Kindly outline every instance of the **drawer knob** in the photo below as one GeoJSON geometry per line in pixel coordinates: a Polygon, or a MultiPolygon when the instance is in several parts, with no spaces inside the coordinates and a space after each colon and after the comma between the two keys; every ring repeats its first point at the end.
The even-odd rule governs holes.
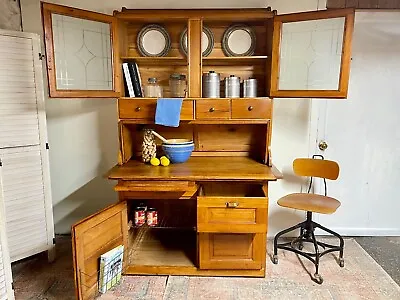
{"type": "Polygon", "coordinates": [[[213,108],[212,106],[209,110],[209,112],[214,112],[215,110],[214,106],[213,108]]]}
{"type": "Polygon", "coordinates": [[[239,205],[239,203],[237,202],[226,202],[226,207],[229,208],[237,208],[239,205]]]}
{"type": "Polygon", "coordinates": [[[137,112],[141,111],[141,107],[136,107],[135,110],[137,112]]]}
{"type": "Polygon", "coordinates": [[[253,106],[249,106],[248,109],[248,111],[252,111],[253,110],[253,106]]]}

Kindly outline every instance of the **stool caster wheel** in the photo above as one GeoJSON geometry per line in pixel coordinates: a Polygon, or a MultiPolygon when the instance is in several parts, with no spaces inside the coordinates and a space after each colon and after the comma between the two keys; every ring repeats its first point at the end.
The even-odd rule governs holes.
{"type": "Polygon", "coordinates": [[[300,251],[303,250],[304,247],[302,243],[299,243],[298,248],[300,251]]]}
{"type": "Polygon", "coordinates": [[[278,256],[277,255],[273,255],[272,261],[274,264],[278,264],[278,256]]]}
{"type": "Polygon", "coordinates": [[[344,266],[344,259],[343,258],[339,258],[339,266],[343,268],[344,266]]]}
{"type": "Polygon", "coordinates": [[[323,283],[323,279],[322,276],[316,273],[315,273],[313,277],[313,281],[319,284],[322,284],[323,283]]]}

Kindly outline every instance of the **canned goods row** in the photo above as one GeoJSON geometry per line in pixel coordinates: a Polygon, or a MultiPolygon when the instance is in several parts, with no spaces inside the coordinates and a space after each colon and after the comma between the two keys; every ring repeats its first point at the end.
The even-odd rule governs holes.
{"type": "MultiPolygon", "coordinates": [[[[213,71],[209,71],[208,73],[204,73],[202,79],[203,97],[208,98],[220,98],[220,74],[213,71]]],[[[225,85],[225,98],[240,98],[240,78],[233,75],[228,76],[230,77],[226,77],[224,81],[225,85]]],[[[243,87],[242,91],[243,97],[257,97],[257,79],[251,78],[249,79],[243,80],[243,87]]]]}
{"type": "Polygon", "coordinates": [[[135,226],[139,227],[144,225],[146,222],[148,226],[152,226],[153,227],[158,225],[158,213],[156,209],[154,208],[148,208],[144,206],[140,206],[135,208],[134,215],[134,220],[135,226]]]}

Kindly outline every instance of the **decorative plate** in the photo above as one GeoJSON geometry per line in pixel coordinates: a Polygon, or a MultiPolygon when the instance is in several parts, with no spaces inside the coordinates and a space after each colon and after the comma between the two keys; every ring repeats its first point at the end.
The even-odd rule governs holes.
{"type": "MultiPolygon", "coordinates": [[[[201,41],[202,55],[204,57],[208,56],[211,53],[214,46],[214,36],[212,32],[208,27],[204,26],[203,25],[201,41]]],[[[185,30],[181,33],[180,40],[180,48],[184,55],[187,55],[188,50],[187,49],[188,38],[187,37],[187,28],[185,28],[185,30]]]]}
{"type": "Polygon", "coordinates": [[[142,28],[138,34],[137,39],[137,44],[138,50],[142,56],[155,57],[159,57],[167,55],[171,47],[171,41],[170,37],[168,33],[164,27],[157,24],[151,24],[142,28]]]}
{"type": "Polygon", "coordinates": [[[249,56],[253,55],[255,50],[256,44],[256,36],[254,31],[251,27],[244,25],[231,25],[224,33],[222,39],[222,50],[226,56],[249,56]]]}

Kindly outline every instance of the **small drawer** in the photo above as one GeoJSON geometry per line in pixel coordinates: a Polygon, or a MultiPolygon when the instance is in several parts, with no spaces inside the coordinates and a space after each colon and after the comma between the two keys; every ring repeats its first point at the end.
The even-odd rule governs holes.
{"type": "MultiPolygon", "coordinates": [[[[120,119],[149,119],[154,120],[155,116],[157,100],[155,99],[119,99],[119,115],[120,119]]],[[[193,120],[193,100],[184,100],[182,104],[181,115],[181,120],[193,120]]]]}
{"type": "Polygon", "coordinates": [[[232,119],[271,119],[271,99],[232,99],[232,119]]]}
{"type": "Polygon", "coordinates": [[[197,100],[196,103],[196,119],[229,119],[231,114],[230,109],[230,101],[229,99],[217,100],[207,100],[201,99],[203,100],[197,100]]]}
{"type": "Polygon", "coordinates": [[[156,105],[156,100],[141,100],[121,99],[118,104],[119,108],[119,117],[122,119],[154,119],[155,115],[156,105]]]}
{"type": "Polygon", "coordinates": [[[267,219],[268,197],[201,197],[203,196],[197,198],[198,215],[197,220],[197,228],[198,232],[209,233],[266,233],[267,229],[267,219]]]}

